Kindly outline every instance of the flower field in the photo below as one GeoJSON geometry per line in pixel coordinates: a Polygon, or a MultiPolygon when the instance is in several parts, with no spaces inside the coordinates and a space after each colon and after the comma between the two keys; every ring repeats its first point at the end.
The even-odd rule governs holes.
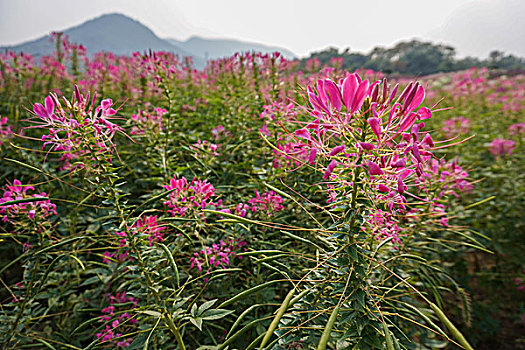
{"type": "Polygon", "coordinates": [[[0,195],[0,347],[7,349],[465,349],[525,349],[524,191],[525,75],[478,69],[418,78],[391,78],[374,71],[344,72],[336,60],[322,67],[314,59],[301,70],[298,61],[288,61],[279,55],[243,54],[209,62],[203,71],[193,69],[191,61],[162,52],[117,56],[104,52],[88,58],[82,46],[62,42],[53,56],[38,58],[10,51],[0,55],[0,195]]]}

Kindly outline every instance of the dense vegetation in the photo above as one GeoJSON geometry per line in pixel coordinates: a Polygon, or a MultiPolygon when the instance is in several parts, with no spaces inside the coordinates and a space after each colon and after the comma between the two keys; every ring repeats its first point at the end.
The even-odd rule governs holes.
{"type": "Polygon", "coordinates": [[[393,74],[405,76],[420,76],[438,73],[464,70],[474,67],[485,67],[495,70],[510,70],[525,71],[525,59],[499,51],[492,51],[487,59],[481,59],[473,57],[457,58],[455,48],[447,45],[412,40],[408,42],[400,42],[391,48],[377,47],[367,54],[352,51],[348,48],[341,52],[338,48],[330,47],[321,51],[312,53],[309,57],[302,60],[303,67],[308,62],[315,63],[319,66],[330,64],[335,65],[345,70],[352,71],[358,69],[370,69],[388,74],[393,74]]]}
{"type": "Polygon", "coordinates": [[[38,66],[29,55],[10,53],[1,56],[0,96],[2,172],[0,283],[0,343],[2,348],[97,349],[102,348],[155,349],[425,349],[444,348],[510,349],[522,346],[524,278],[522,268],[524,164],[523,159],[524,75],[490,77],[490,71],[475,69],[418,80],[388,80],[375,71],[347,72],[339,66],[321,66],[313,59],[301,70],[299,61],[287,61],[278,55],[245,54],[210,62],[202,72],[191,68],[191,62],[163,52],[117,56],[104,52],[88,59],[80,47],[64,42],[53,56],[44,57],[38,66]]]}

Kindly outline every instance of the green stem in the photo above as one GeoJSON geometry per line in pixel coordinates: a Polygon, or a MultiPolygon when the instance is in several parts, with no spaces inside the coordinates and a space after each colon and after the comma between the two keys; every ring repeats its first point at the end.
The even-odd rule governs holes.
{"type": "MultiPolygon", "coordinates": [[[[361,174],[361,167],[359,166],[362,162],[363,156],[361,152],[356,163],[356,167],[353,176],[352,198],[351,205],[352,213],[352,217],[350,225],[350,232],[353,230],[355,223],[357,215],[356,211],[357,209],[357,195],[358,191],[359,177],[361,174]]],[[[366,139],[366,131],[367,123],[366,118],[364,118],[361,133],[361,142],[364,142],[366,139]]],[[[350,241],[350,236],[348,236],[348,237],[350,241]]]]}
{"type": "Polygon", "coordinates": [[[167,321],[168,327],[170,330],[175,336],[178,344],[180,348],[180,350],[186,350],[183,340],[178,327],[176,326],[171,317],[167,312],[164,317],[165,317],[166,321],[167,321]]]}

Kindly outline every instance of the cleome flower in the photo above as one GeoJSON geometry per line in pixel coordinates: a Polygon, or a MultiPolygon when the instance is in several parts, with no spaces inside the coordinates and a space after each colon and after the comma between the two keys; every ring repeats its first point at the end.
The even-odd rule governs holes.
{"type": "Polygon", "coordinates": [[[138,322],[127,310],[137,308],[138,304],[138,300],[131,296],[127,296],[125,292],[120,292],[115,295],[108,295],[107,298],[109,305],[101,310],[103,315],[99,317],[99,321],[104,323],[104,327],[100,332],[96,333],[96,336],[99,340],[108,344],[113,348],[127,348],[134,339],[126,337],[126,333],[129,333],[137,326],[138,322]],[[126,309],[123,304],[132,305],[126,309]]]}
{"type": "Polygon", "coordinates": [[[507,155],[511,155],[513,152],[516,146],[515,147],[515,142],[512,140],[508,140],[500,138],[495,138],[489,145],[489,149],[488,147],[489,152],[495,156],[503,157],[507,155]]]}
{"type": "MultiPolygon", "coordinates": [[[[228,239],[224,240],[220,240],[218,244],[214,243],[211,247],[204,247],[201,251],[193,253],[193,257],[190,258],[190,269],[195,268],[202,272],[203,266],[208,265],[209,267],[206,273],[209,273],[212,268],[221,268],[223,269],[230,265],[232,258],[236,257],[238,251],[242,249],[242,247],[247,245],[247,242],[237,239],[228,239]]],[[[239,258],[243,258],[240,255],[239,258]]]]}
{"type": "Polygon", "coordinates": [[[424,87],[418,82],[410,82],[398,96],[398,85],[391,88],[386,79],[374,81],[364,80],[355,72],[335,81],[320,78],[305,91],[311,107],[306,110],[312,119],[293,132],[296,143],[293,150],[300,150],[301,154],[283,148],[283,153],[317,169],[328,183],[328,203],[335,203],[340,200],[353,202],[357,196],[364,198],[376,208],[366,215],[364,229],[378,239],[391,238],[393,243],[401,244],[401,230],[398,226],[403,216],[412,210],[410,203],[415,198],[434,210],[432,217],[439,217],[442,224],[446,227],[446,212],[437,202],[440,198],[432,198],[430,189],[441,185],[441,195],[456,195],[457,191],[468,190],[471,186],[467,179],[468,174],[455,164],[437,162],[432,151],[436,146],[430,134],[424,132],[425,120],[432,117],[432,110],[422,105],[426,95],[424,87]],[[357,180],[360,186],[353,186],[357,180]]]}
{"type": "Polygon", "coordinates": [[[7,184],[2,198],[0,198],[0,215],[3,215],[2,221],[6,222],[17,219],[24,216],[32,220],[36,218],[39,219],[44,219],[52,215],[57,215],[56,209],[56,205],[52,203],[49,199],[33,201],[24,203],[20,203],[6,204],[9,202],[28,199],[39,198],[44,198],[48,196],[45,192],[29,194],[36,189],[30,185],[23,185],[19,180],[15,179],[12,185],[7,184]]]}
{"type": "MultiPolygon", "coordinates": [[[[117,132],[128,137],[121,127],[110,121],[118,113],[113,107],[113,101],[109,99],[102,100],[99,106],[95,106],[96,94],[90,100],[90,94],[83,96],[76,85],[71,102],[62,97],[63,107],[58,97],[54,92],[46,97],[43,105],[36,102],[33,107],[35,118],[36,128],[48,129],[42,137],[43,147],[50,146],[49,151],[60,151],[64,153],[62,159],[68,163],[72,158],[79,161],[78,167],[83,167],[98,157],[112,154],[116,150],[113,139],[117,132]]],[[[66,168],[70,169],[71,165],[67,164],[66,168]]]]}
{"type": "Polygon", "coordinates": [[[178,179],[174,177],[168,185],[162,186],[167,190],[175,190],[169,194],[169,199],[163,203],[170,208],[168,211],[172,216],[189,216],[194,215],[209,206],[218,207],[221,205],[221,200],[214,201],[215,189],[207,180],[201,180],[195,177],[190,183],[185,177],[178,179]]]}

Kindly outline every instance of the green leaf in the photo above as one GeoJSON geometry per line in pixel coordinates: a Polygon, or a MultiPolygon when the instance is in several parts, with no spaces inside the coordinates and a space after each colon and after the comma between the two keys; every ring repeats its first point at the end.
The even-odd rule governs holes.
{"type": "Polygon", "coordinates": [[[256,286],[244,291],[225,301],[218,306],[219,308],[224,307],[233,303],[242,298],[268,286],[272,284],[278,283],[283,281],[277,280],[272,280],[256,286]]]}
{"type": "Polygon", "coordinates": [[[211,309],[213,310],[208,310],[204,312],[201,316],[203,320],[214,320],[222,318],[234,312],[233,310],[219,309],[211,309]]]}
{"type": "Polygon", "coordinates": [[[89,285],[94,283],[98,283],[100,282],[100,278],[97,276],[93,276],[83,281],[80,285],[80,286],[84,286],[89,285]]]}
{"type": "Polygon", "coordinates": [[[177,287],[180,287],[180,278],[178,269],[174,259],[172,255],[167,246],[162,243],[159,243],[159,245],[163,251],[164,251],[168,258],[172,269],[175,274],[176,279],[177,287]]]}
{"type": "Polygon", "coordinates": [[[196,326],[201,332],[202,330],[202,325],[203,319],[199,317],[197,318],[190,318],[190,322],[196,326]]]}
{"type": "Polygon", "coordinates": [[[192,317],[196,317],[197,315],[197,305],[196,303],[192,305],[190,313],[192,317]]]}
{"type": "Polygon", "coordinates": [[[16,204],[25,203],[29,203],[38,201],[42,201],[49,200],[49,198],[47,197],[35,197],[31,198],[21,199],[9,201],[1,203],[2,206],[6,206],[16,204]]]}
{"type": "Polygon", "coordinates": [[[198,315],[200,315],[205,311],[210,308],[216,303],[218,299],[214,299],[203,303],[202,305],[198,307],[197,314],[198,315]]]}
{"type": "Polygon", "coordinates": [[[139,349],[144,347],[146,339],[146,335],[145,334],[141,334],[133,339],[132,343],[126,349],[130,350],[134,350],[139,349]]]}
{"type": "Polygon", "coordinates": [[[162,316],[163,315],[159,312],[151,310],[144,310],[146,311],[142,311],[140,312],[151,316],[157,317],[157,318],[162,316]]]}

